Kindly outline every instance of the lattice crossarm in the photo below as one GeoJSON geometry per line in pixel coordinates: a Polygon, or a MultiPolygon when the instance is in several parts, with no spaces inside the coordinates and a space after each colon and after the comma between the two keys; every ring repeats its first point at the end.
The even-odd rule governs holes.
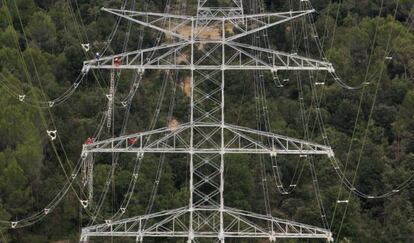
{"type": "Polygon", "coordinates": [[[313,10],[298,11],[294,11],[282,13],[265,14],[251,15],[241,15],[232,18],[242,18],[246,21],[255,24],[250,24],[251,28],[241,33],[236,34],[226,38],[227,41],[232,41],[258,32],[296,19],[310,14],[316,11],[312,9],[313,10]]]}
{"type": "Polygon", "coordinates": [[[103,11],[108,11],[106,12],[114,13],[114,12],[132,17],[142,16],[153,17],[169,18],[174,19],[186,20],[190,20],[194,17],[193,16],[187,15],[178,15],[167,13],[146,12],[138,11],[127,10],[108,8],[102,8],[103,11]]]}
{"type": "Polygon", "coordinates": [[[130,152],[143,153],[149,150],[161,152],[164,150],[172,148],[172,145],[168,145],[171,141],[178,143],[177,139],[180,141],[182,146],[186,145],[183,140],[179,134],[189,128],[189,124],[183,124],[179,126],[174,128],[167,127],[147,132],[137,133],[124,136],[117,137],[95,142],[90,144],[83,144],[83,154],[104,152],[130,152]],[[164,146],[160,146],[161,143],[164,146]]]}
{"type": "MultiPolygon", "coordinates": [[[[91,69],[124,69],[129,66],[144,66],[150,64],[156,63],[156,61],[166,57],[178,52],[190,43],[185,41],[170,44],[166,44],[155,47],[129,52],[122,53],[114,55],[103,57],[98,57],[92,60],[85,61],[84,63],[83,72],[87,72],[91,69]],[[114,59],[118,59],[118,63],[114,63],[114,59]]],[[[174,54],[174,56],[176,59],[180,57],[174,54]]],[[[136,69],[142,69],[140,68],[133,68],[136,69]]]]}
{"type": "Polygon", "coordinates": [[[239,51],[247,56],[257,63],[264,63],[268,66],[273,68],[273,71],[306,70],[323,71],[327,71],[332,73],[336,71],[335,70],[332,63],[318,60],[306,57],[300,56],[296,54],[291,54],[279,51],[275,51],[271,49],[264,48],[245,44],[232,41],[227,42],[227,44],[230,47],[239,51]]]}
{"type": "MultiPolygon", "coordinates": [[[[333,241],[332,234],[329,230],[317,227],[277,218],[231,208],[225,207],[223,211],[227,220],[224,226],[224,231],[221,233],[223,238],[258,238],[274,240],[279,239],[299,238],[306,239],[324,239],[328,241],[333,241]]],[[[165,211],[154,214],[115,221],[109,221],[104,224],[83,228],[82,233],[82,240],[94,236],[133,237],[161,237],[165,236],[177,238],[186,238],[188,235],[188,229],[183,222],[188,218],[189,209],[185,208],[178,208],[180,209],[165,211]]],[[[198,220],[193,232],[194,238],[216,238],[219,231],[217,220],[219,213],[217,205],[216,206],[200,207],[195,208],[193,213],[198,220]]]]}
{"type": "MultiPolygon", "coordinates": [[[[83,150],[83,154],[94,153],[108,153],[117,152],[142,154],[147,153],[182,153],[189,154],[190,152],[202,154],[211,154],[220,153],[221,149],[217,146],[209,148],[204,148],[201,146],[195,146],[192,151],[190,150],[189,139],[190,124],[184,124],[174,128],[163,128],[152,131],[134,134],[100,141],[90,144],[85,144],[83,150]]],[[[334,155],[333,151],[330,147],[302,140],[242,127],[226,124],[224,128],[232,134],[224,141],[225,145],[223,152],[227,154],[267,154],[273,156],[278,154],[283,155],[325,155],[332,158],[334,155]]],[[[202,123],[195,126],[206,138],[198,142],[202,144],[210,140],[213,135],[218,131],[219,124],[213,123],[202,123]],[[202,133],[202,128],[216,128],[207,133],[202,133]]]]}
{"type": "MultiPolygon", "coordinates": [[[[274,239],[279,238],[314,238],[325,239],[330,242],[333,241],[332,234],[330,230],[322,228],[304,224],[269,216],[227,207],[225,210],[227,214],[229,214],[237,218],[246,223],[246,225],[254,225],[253,222],[260,223],[260,225],[264,225],[271,226],[266,233],[268,233],[270,238],[274,239]]],[[[265,231],[260,228],[258,228],[257,231],[265,231]]]]}
{"type": "MultiPolygon", "coordinates": [[[[260,131],[248,128],[233,125],[229,124],[226,124],[225,127],[229,131],[235,134],[249,143],[256,146],[256,147],[268,150],[270,154],[301,155],[325,155],[329,157],[333,157],[334,153],[331,147],[318,144],[303,140],[280,135],[268,132],[260,131]]],[[[233,137],[231,141],[237,141],[233,137]]]]}
{"type": "Polygon", "coordinates": [[[167,222],[173,220],[178,217],[188,212],[186,208],[179,208],[177,209],[164,211],[152,214],[129,218],[115,221],[107,220],[105,223],[83,228],[82,231],[82,237],[97,236],[103,236],[111,234],[121,236],[125,236],[125,234],[134,234],[134,236],[147,233],[158,228],[167,222]],[[155,219],[160,220],[156,223],[148,223],[149,221],[155,219]]]}
{"type": "Polygon", "coordinates": [[[183,21],[187,23],[191,23],[192,19],[191,17],[183,15],[182,16],[176,15],[156,13],[147,13],[131,11],[102,8],[102,10],[120,17],[124,18],[128,20],[142,25],[164,33],[165,34],[173,36],[180,39],[189,41],[191,39],[187,36],[181,35],[180,33],[171,29],[170,30],[171,26],[180,25],[183,21]],[[166,22],[166,25],[161,23],[166,22]],[[155,25],[159,23],[161,25],[155,25]]]}

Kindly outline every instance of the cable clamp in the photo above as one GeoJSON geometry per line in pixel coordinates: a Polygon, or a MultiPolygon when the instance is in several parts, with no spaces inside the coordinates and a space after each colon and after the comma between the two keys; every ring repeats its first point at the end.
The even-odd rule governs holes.
{"type": "Polygon", "coordinates": [[[50,211],[50,209],[49,208],[45,208],[44,211],[45,215],[47,215],[50,211]]]}
{"type": "Polygon", "coordinates": [[[18,223],[17,221],[13,221],[12,223],[11,221],[11,226],[14,230],[15,229],[18,223]]]}
{"type": "Polygon", "coordinates": [[[57,130],[52,130],[54,131],[48,130],[47,129],[47,134],[51,139],[52,141],[56,139],[57,135],[57,130]]]}
{"type": "Polygon", "coordinates": [[[23,102],[26,96],[27,95],[18,95],[18,98],[20,102],[23,102]]]}
{"type": "Polygon", "coordinates": [[[89,204],[88,200],[80,200],[80,202],[83,207],[83,208],[87,208],[89,204]]]}
{"type": "Polygon", "coordinates": [[[90,49],[90,44],[88,43],[84,44],[81,44],[82,48],[86,51],[84,52],[88,52],[90,49]]]}
{"type": "Polygon", "coordinates": [[[49,107],[51,107],[52,108],[55,104],[55,102],[51,101],[49,102],[48,103],[49,107]]]}

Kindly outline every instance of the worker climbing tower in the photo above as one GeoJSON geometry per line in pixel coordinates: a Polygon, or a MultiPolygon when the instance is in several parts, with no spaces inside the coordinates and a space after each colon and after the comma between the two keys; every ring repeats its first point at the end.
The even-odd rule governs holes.
{"type": "Polygon", "coordinates": [[[94,69],[120,70],[125,69],[140,71],[151,70],[181,70],[190,80],[190,120],[173,128],[169,127],[85,144],[83,148],[83,157],[98,153],[134,153],[142,157],[146,154],[181,154],[189,156],[189,203],[181,208],[125,219],[110,221],[103,224],[82,228],[81,242],[87,242],[92,237],[134,237],[139,243],[146,238],[162,237],[185,239],[189,242],[198,242],[202,238],[209,239],[213,242],[223,242],[231,238],[259,238],[274,241],[279,238],[315,238],[333,241],[330,230],[227,207],[224,198],[224,174],[226,155],[237,154],[258,154],[270,156],[284,155],[297,156],[333,156],[333,150],[329,147],[302,140],[229,124],[225,118],[225,98],[226,76],[231,72],[258,70],[276,73],[280,71],[318,71],[335,72],[330,63],[268,49],[246,43],[249,36],[272,27],[313,13],[315,10],[293,11],[277,13],[244,14],[242,0],[229,1],[229,5],[224,7],[214,6],[210,0],[198,0],[197,16],[178,15],[110,9],[102,10],[165,34],[165,42],[158,46],[111,56],[105,56],[84,62],[84,72],[94,69]]]}

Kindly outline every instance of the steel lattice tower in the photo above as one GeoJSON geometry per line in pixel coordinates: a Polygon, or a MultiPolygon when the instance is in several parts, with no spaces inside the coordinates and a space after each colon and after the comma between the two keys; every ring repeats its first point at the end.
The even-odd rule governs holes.
{"type": "Polygon", "coordinates": [[[311,14],[315,10],[294,11],[266,14],[244,14],[242,0],[233,0],[233,7],[218,7],[209,5],[209,0],[199,0],[197,15],[191,16],[109,9],[103,10],[126,19],[164,33],[169,42],[159,46],[101,58],[84,62],[84,72],[94,69],[105,69],[112,70],[127,69],[142,72],[149,69],[164,70],[181,70],[188,73],[191,80],[191,117],[189,122],[174,128],[165,128],[96,142],[92,144],[84,145],[83,156],[98,153],[135,153],[141,155],[148,153],[163,153],[187,154],[190,158],[189,204],[182,208],[114,221],[82,229],[81,242],[87,242],[90,237],[135,237],[138,243],[147,237],[168,237],[183,238],[195,243],[201,238],[209,238],[216,242],[223,242],[229,238],[260,238],[274,241],[278,238],[317,238],[332,241],[332,235],[329,230],[263,215],[226,207],[224,200],[224,171],[226,154],[260,154],[275,156],[279,154],[296,156],[303,155],[322,155],[332,157],[334,153],[330,147],[288,137],[229,124],[225,122],[224,104],[226,71],[237,70],[260,70],[273,72],[295,70],[316,70],[334,72],[333,67],[330,63],[242,43],[250,35],[285,22],[311,14]],[[132,138],[138,142],[132,144],[128,141],[132,138]]]}

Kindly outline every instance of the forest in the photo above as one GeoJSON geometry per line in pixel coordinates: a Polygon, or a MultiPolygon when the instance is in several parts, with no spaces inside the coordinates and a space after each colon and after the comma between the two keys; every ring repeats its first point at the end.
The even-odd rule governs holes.
{"type": "MultiPolygon", "coordinates": [[[[233,207],[331,229],[336,243],[393,242],[414,242],[414,117],[414,0],[244,0],[244,6],[247,13],[287,11],[313,8],[317,11],[310,16],[268,29],[271,48],[331,62],[336,70],[334,78],[324,72],[279,72],[276,83],[271,73],[260,75],[244,72],[228,71],[225,90],[226,122],[332,146],[337,164],[326,158],[281,157],[277,175],[270,159],[251,155],[228,155],[225,165],[225,201],[233,207]],[[283,193],[282,186],[291,193],[283,193]]],[[[134,190],[130,193],[129,186],[134,175],[135,154],[102,155],[94,157],[94,202],[86,207],[81,201],[88,193],[80,175],[71,179],[81,155],[82,147],[89,139],[98,140],[165,127],[175,127],[188,121],[190,96],[187,75],[182,71],[171,72],[150,70],[142,75],[142,82],[136,84],[139,74],[131,71],[117,73],[116,96],[112,119],[108,119],[108,94],[110,87],[110,72],[93,70],[82,76],[83,62],[102,56],[151,47],[158,42],[168,42],[171,38],[102,11],[101,7],[195,15],[197,0],[0,0],[0,242],[32,243],[49,242],[79,242],[81,229],[91,223],[102,223],[122,209],[123,218],[185,206],[188,202],[188,157],[146,155],[142,161],[134,190]],[[125,197],[129,206],[125,210],[125,197]]],[[[89,242],[135,242],[135,239],[108,238],[92,239],[89,242]]],[[[168,239],[145,239],[145,242],[187,242],[168,239]]],[[[276,242],[323,242],[318,240],[301,240],[287,239],[276,242]]],[[[269,242],[262,240],[229,240],[225,242],[269,242]]],[[[226,5],[227,0],[212,0],[215,4],[226,5]]]]}

